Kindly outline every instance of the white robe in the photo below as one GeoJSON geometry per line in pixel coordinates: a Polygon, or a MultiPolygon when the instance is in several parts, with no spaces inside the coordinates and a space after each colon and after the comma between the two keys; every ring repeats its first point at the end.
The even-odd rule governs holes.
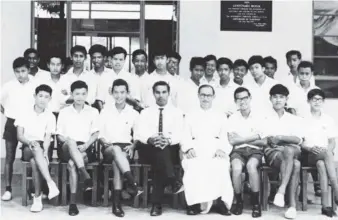
{"type": "Polygon", "coordinates": [[[199,108],[186,116],[185,127],[185,137],[182,143],[182,149],[184,153],[189,149],[193,148],[196,153],[196,157],[192,159],[187,159],[185,155],[182,161],[182,164],[184,171],[183,181],[185,192],[186,201],[189,206],[195,204],[212,201],[220,197],[229,209],[233,200],[233,191],[232,182],[230,176],[230,168],[229,155],[232,149],[228,142],[227,133],[227,119],[224,113],[211,109],[206,111],[199,108]],[[226,159],[215,158],[213,157],[218,149],[223,150],[226,154],[226,159]]]}

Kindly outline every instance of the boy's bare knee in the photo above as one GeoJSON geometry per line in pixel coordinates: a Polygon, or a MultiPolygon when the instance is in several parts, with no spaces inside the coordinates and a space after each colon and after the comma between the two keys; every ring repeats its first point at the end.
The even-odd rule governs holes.
{"type": "Polygon", "coordinates": [[[301,165],[299,161],[295,159],[293,162],[294,162],[293,169],[294,171],[299,172],[301,167],[301,165]]]}
{"type": "Polygon", "coordinates": [[[76,169],[76,168],[75,164],[73,160],[69,160],[67,164],[67,168],[68,170],[72,170],[76,169]]]}
{"type": "Polygon", "coordinates": [[[254,173],[258,172],[257,169],[258,164],[257,160],[250,159],[247,164],[246,166],[248,173],[254,173]]]}
{"type": "Polygon", "coordinates": [[[295,154],[294,150],[290,147],[286,147],[288,146],[284,147],[283,154],[284,158],[293,158],[295,154]]]}

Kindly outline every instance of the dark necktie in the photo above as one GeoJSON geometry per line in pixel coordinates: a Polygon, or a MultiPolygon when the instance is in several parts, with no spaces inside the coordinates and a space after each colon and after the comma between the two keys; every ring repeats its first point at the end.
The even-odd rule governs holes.
{"type": "Polygon", "coordinates": [[[163,108],[159,108],[160,112],[159,117],[159,123],[158,132],[161,133],[163,132],[163,115],[162,111],[163,113],[163,108]]]}

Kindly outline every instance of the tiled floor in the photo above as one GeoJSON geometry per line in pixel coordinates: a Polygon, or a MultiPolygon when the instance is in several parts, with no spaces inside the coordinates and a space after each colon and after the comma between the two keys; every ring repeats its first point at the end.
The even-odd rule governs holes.
{"type": "MultiPolygon", "coordinates": [[[[51,220],[55,219],[59,220],[74,219],[86,219],[101,220],[115,218],[111,213],[111,207],[91,207],[83,205],[79,205],[80,214],[74,217],[68,216],[68,206],[61,206],[55,207],[48,204],[48,200],[44,202],[44,210],[39,213],[31,213],[29,210],[30,205],[26,207],[21,206],[21,201],[20,194],[21,190],[20,185],[20,181],[14,180],[17,184],[13,187],[14,199],[9,202],[1,202],[1,220],[7,220],[11,219],[16,220],[21,220],[32,219],[37,220],[41,219],[46,220],[51,220]]],[[[155,219],[170,220],[177,218],[182,219],[196,219],[196,220],[208,218],[213,220],[222,219],[239,219],[243,220],[248,219],[252,219],[249,207],[245,209],[244,214],[240,216],[234,216],[225,217],[215,213],[210,213],[206,215],[192,216],[186,216],[184,210],[174,210],[165,206],[163,215],[155,219]]],[[[298,211],[298,215],[297,220],[303,220],[316,219],[314,220],[328,219],[320,214],[320,198],[314,198],[313,192],[309,191],[309,199],[314,199],[315,201],[315,205],[309,205],[309,210],[306,212],[298,211]]],[[[149,214],[150,208],[146,209],[136,209],[129,207],[124,207],[126,214],[124,219],[137,219],[142,220],[151,218],[149,214]]],[[[284,209],[273,207],[271,207],[269,211],[263,213],[263,217],[259,219],[269,219],[274,220],[283,219],[284,209]]],[[[310,190],[312,187],[308,186],[310,190]]],[[[28,204],[31,204],[30,200],[28,204]]]]}

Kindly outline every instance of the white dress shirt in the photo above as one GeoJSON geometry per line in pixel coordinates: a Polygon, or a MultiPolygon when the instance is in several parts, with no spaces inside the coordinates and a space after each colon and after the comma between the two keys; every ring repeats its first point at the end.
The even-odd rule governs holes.
{"type": "MultiPolygon", "coordinates": [[[[256,114],[256,113],[252,111],[250,112],[248,117],[246,118],[242,115],[240,111],[238,111],[229,117],[229,133],[234,132],[244,138],[249,137],[256,135],[258,135],[262,138],[264,131],[264,119],[260,114],[256,114]]],[[[242,144],[235,147],[236,149],[244,147],[249,147],[257,149],[260,149],[260,147],[254,145],[248,144],[242,144]]]]}
{"type": "Polygon", "coordinates": [[[317,117],[313,116],[310,112],[305,117],[305,121],[304,128],[306,133],[305,136],[305,142],[308,147],[312,147],[317,146],[323,148],[327,148],[329,143],[328,142],[329,139],[334,138],[338,136],[338,131],[333,118],[325,113],[321,113],[321,117],[317,117]]]}
{"type": "Polygon", "coordinates": [[[207,80],[205,76],[203,76],[200,80],[200,85],[206,84],[210,85],[214,88],[218,87],[220,82],[220,79],[217,72],[215,71],[213,75],[213,78],[209,81],[207,80]]]}
{"type": "Polygon", "coordinates": [[[35,78],[33,76],[29,75],[29,81],[24,84],[20,83],[17,79],[14,79],[4,84],[2,88],[1,89],[1,104],[4,108],[4,115],[8,118],[10,118],[15,119],[19,113],[20,114],[23,110],[23,109],[27,108],[35,103],[34,97],[36,86],[37,88],[37,81],[33,79],[35,78]]]}
{"type": "Polygon", "coordinates": [[[320,89],[314,84],[310,83],[310,84],[309,88],[305,89],[299,84],[295,84],[292,86],[290,86],[290,95],[288,103],[290,107],[292,107],[296,109],[297,115],[303,117],[309,113],[310,111],[310,106],[308,103],[307,95],[310,90],[315,89],[320,89]]]}
{"type": "Polygon", "coordinates": [[[49,77],[39,78],[35,79],[40,83],[38,84],[45,84],[51,87],[52,89],[52,98],[50,102],[48,104],[48,109],[52,111],[53,112],[59,112],[66,104],[66,100],[70,97],[67,95],[65,95],[62,93],[63,87],[62,81],[63,75],[60,76],[59,80],[55,82],[51,77],[51,73],[49,73],[49,77]]]}
{"type": "Polygon", "coordinates": [[[98,110],[87,105],[84,105],[84,108],[79,112],[75,109],[73,104],[62,109],[59,114],[57,124],[57,134],[61,135],[65,137],[68,137],[76,141],[87,142],[93,133],[99,131],[98,119],[99,115],[98,110]]]}
{"type": "Polygon", "coordinates": [[[47,70],[43,70],[39,68],[38,67],[38,72],[36,73],[34,77],[39,80],[49,79],[50,75],[50,72],[46,71],[47,70]]]}
{"type": "Polygon", "coordinates": [[[94,74],[85,70],[79,75],[74,74],[73,69],[74,68],[70,68],[68,72],[64,74],[61,80],[62,89],[67,91],[67,92],[70,96],[71,88],[71,84],[76,81],[80,80],[85,82],[87,84],[88,88],[88,95],[86,100],[90,105],[94,103],[96,98],[97,88],[96,78],[94,74]]]}
{"type": "Polygon", "coordinates": [[[213,106],[220,110],[221,112],[226,113],[233,113],[237,111],[237,106],[234,100],[234,92],[239,86],[236,84],[231,80],[227,83],[229,84],[224,87],[220,85],[215,89],[215,99],[213,103],[213,106]]]}
{"type": "MultiPolygon", "coordinates": [[[[159,121],[160,109],[159,111],[160,106],[156,105],[157,106],[152,106],[143,110],[140,115],[139,119],[137,122],[135,136],[135,140],[138,140],[145,144],[147,144],[148,139],[152,136],[159,133],[159,121]]],[[[162,111],[163,119],[163,135],[167,138],[171,138],[171,145],[174,145],[180,143],[182,136],[183,127],[184,123],[183,122],[183,113],[177,108],[169,104],[167,104],[162,111]]]]}
{"type": "Polygon", "coordinates": [[[179,83],[177,79],[168,72],[162,75],[157,73],[155,69],[149,76],[148,76],[146,81],[143,81],[144,85],[143,83],[141,94],[141,101],[147,106],[152,106],[156,105],[156,101],[153,94],[153,90],[152,88],[155,83],[159,81],[163,81],[168,83],[170,87],[170,95],[169,99],[172,105],[177,106],[176,100],[179,83]]]}
{"type": "Polygon", "coordinates": [[[101,112],[99,118],[99,132],[100,130],[99,138],[104,138],[107,142],[112,143],[131,143],[133,138],[131,132],[135,128],[136,121],[139,115],[137,111],[136,111],[130,106],[126,104],[125,108],[124,108],[120,113],[115,106],[111,108],[104,108],[101,112]]]}
{"type": "Polygon", "coordinates": [[[139,80],[136,75],[131,73],[124,70],[121,70],[118,74],[111,70],[111,71],[106,73],[100,77],[98,85],[97,98],[98,100],[103,101],[106,105],[111,105],[115,103],[113,96],[111,95],[111,91],[113,83],[116,79],[121,79],[125,80],[128,84],[131,97],[140,100],[140,89],[139,80]]]}
{"type": "Polygon", "coordinates": [[[179,88],[177,98],[177,107],[185,114],[194,110],[200,108],[200,102],[198,96],[198,90],[199,86],[194,83],[191,79],[187,79],[189,80],[182,81],[179,88]]]}
{"type": "Polygon", "coordinates": [[[47,133],[54,134],[56,129],[56,119],[52,112],[46,109],[45,110],[44,112],[39,113],[35,112],[34,107],[34,105],[24,109],[18,116],[15,121],[15,126],[23,127],[24,131],[24,136],[27,140],[32,141],[43,141],[45,136],[47,133]]]}
{"type": "MultiPolygon", "coordinates": [[[[290,71],[289,73],[285,75],[281,74],[276,74],[275,76],[276,80],[277,80],[283,84],[285,86],[289,87],[291,85],[295,85],[293,84],[299,85],[299,79],[298,77],[294,77],[294,76],[290,71]]],[[[315,85],[315,78],[313,75],[310,80],[312,85],[315,85]]]]}
{"type": "Polygon", "coordinates": [[[270,99],[270,89],[275,85],[279,83],[279,82],[265,75],[265,79],[262,85],[257,84],[256,81],[253,85],[248,85],[249,88],[248,88],[251,94],[252,98],[251,107],[252,105],[253,110],[263,111],[267,110],[268,112],[272,107],[272,105],[270,99]]]}

